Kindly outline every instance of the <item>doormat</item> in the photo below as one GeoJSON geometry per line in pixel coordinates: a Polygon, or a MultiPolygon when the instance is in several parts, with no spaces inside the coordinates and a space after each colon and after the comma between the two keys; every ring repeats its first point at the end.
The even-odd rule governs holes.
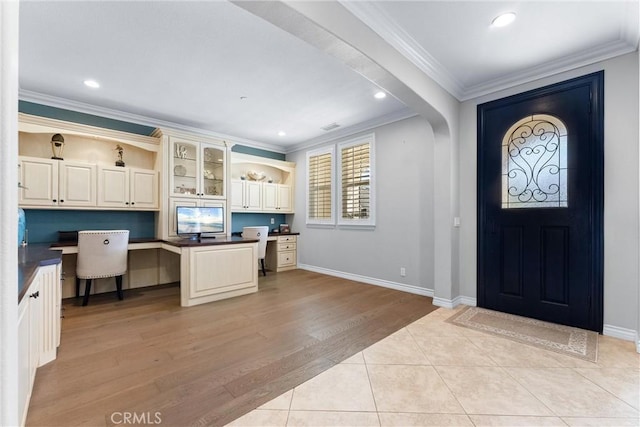
{"type": "Polygon", "coordinates": [[[595,332],[514,315],[476,307],[468,307],[448,318],[446,322],[495,335],[515,341],[593,362],[597,361],[598,345],[598,334],[595,332]]]}

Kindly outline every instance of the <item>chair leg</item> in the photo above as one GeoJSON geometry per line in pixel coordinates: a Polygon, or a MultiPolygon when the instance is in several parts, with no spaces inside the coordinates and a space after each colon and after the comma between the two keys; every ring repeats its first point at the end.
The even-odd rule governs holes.
{"type": "Polygon", "coordinates": [[[75,297],[78,298],[79,298],[80,294],[80,289],[81,279],[77,277],[76,276],[75,293],[75,297]]]}
{"type": "Polygon", "coordinates": [[[263,276],[266,276],[265,263],[264,258],[261,258],[260,261],[261,261],[261,265],[263,274],[263,276]]]}
{"type": "Polygon", "coordinates": [[[123,299],[122,280],[123,276],[121,275],[115,277],[116,281],[117,292],[118,298],[119,300],[123,300],[123,299]]]}
{"type": "Polygon", "coordinates": [[[88,304],[90,292],[91,290],[92,279],[86,279],[85,293],[84,296],[82,306],[86,306],[88,304]]]}

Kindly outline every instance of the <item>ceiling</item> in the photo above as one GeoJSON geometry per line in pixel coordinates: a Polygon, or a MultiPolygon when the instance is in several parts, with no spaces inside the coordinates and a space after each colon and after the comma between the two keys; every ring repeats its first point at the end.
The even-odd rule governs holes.
{"type": "MultiPolygon", "coordinates": [[[[285,152],[301,144],[410,116],[414,113],[393,95],[380,100],[372,96],[381,89],[337,59],[280,28],[227,1],[182,2],[178,1],[118,2],[95,1],[47,2],[22,1],[20,11],[20,99],[155,126],[168,126],[199,130],[233,138],[238,143],[285,152]],[[82,82],[90,77],[101,83],[100,89],[88,89],[82,82]],[[339,128],[328,131],[321,129],[335,122],[339,128]]],[[[435,1],[340,2],[343,6],[458,99],[463,100],[635,50],[638,43],[638,0],[632,1],[573,2],[435,1]],[[516,11],[517,22],[506,28],[490,28],[490,22],[499,12],[516,11]]]]}

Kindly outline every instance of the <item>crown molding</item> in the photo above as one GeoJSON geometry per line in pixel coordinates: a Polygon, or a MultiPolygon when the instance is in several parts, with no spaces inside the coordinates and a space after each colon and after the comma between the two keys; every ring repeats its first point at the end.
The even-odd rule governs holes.
{"type": "Polygon", "coordinates": [[[557,60],[548,62],[521,72],[511,73],[476,85],[466,86],[461,82],[441,64],[412,37],[375,2],[357,2],[345,0],[341,0],[340,4],[380,36],[422,71],[460,101],[464,101],[557,74],[635,51],[638,47],[640,38],[640,29],[638,25],[638,12],[631,1],[627,6],[627,20],[620,26],[619,39],[557,60]]]}
{"type": "Polygon", "coordinates": [[[351,126],[337,129],[326,134],[288,147],[286,153],[287,154],[306,149],[328,142],[347,137],[385,125],[409,118],[419,115],[408,108],[404,108],[395,112],[351,126]]]}
{"type": "Polygon", "coordinates": [[[637,49],[621,39],[597,47],[587,50],[530,68],[523,72],[509,74],[484,83],[472,86],[466,89],[463,96],[459,101],[464,101],[499,91],[547,77],[567,71],[592,64],[635,51],[637,49]]]}
{"type": "Polygon", "coordinates": [[[386,41],[422,71],[430,77],[451,94],[459,99],[464,93],[463,84],[413,38],[375,2],[358,2],[342,0],[340,4],[386,41]]]}
{"type": "Polygon", "coordinates": [[[191,134],[200,135],[229,141],[235,144],[239,144],[255,148],[281,153],[285,153],[285,149],[282,146],[254,141],[234,136],[163,120],[153,118],[141,115],[111,109],[97,106],[81,102],[53,96],[31,91],[19,89],[19,100],[35,103],[97,116],[159,128],[165,128],[185,132],[191,134]]]}

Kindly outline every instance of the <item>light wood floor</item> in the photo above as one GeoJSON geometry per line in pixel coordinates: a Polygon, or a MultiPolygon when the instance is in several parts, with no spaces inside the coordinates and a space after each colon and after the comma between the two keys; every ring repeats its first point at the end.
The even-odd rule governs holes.
{"type": "Polygon", "coordinates": [[[127,291],[124,301],[118,301],[114,293],[92,296],[88,307],[80,307],[76,301],[66,299],[60,350],[56,360],[38,370],[27,422],[32,426],[111,425],[122,420],[120,413],[146,414],[152,420],[156,412],[161,413],[162,425],[223,425],[320,373],[434,310],[430,298],[300,270],[260,276],[259,293],[189,308],[179,307],[179,289],[176,285],[127,291]]]}

